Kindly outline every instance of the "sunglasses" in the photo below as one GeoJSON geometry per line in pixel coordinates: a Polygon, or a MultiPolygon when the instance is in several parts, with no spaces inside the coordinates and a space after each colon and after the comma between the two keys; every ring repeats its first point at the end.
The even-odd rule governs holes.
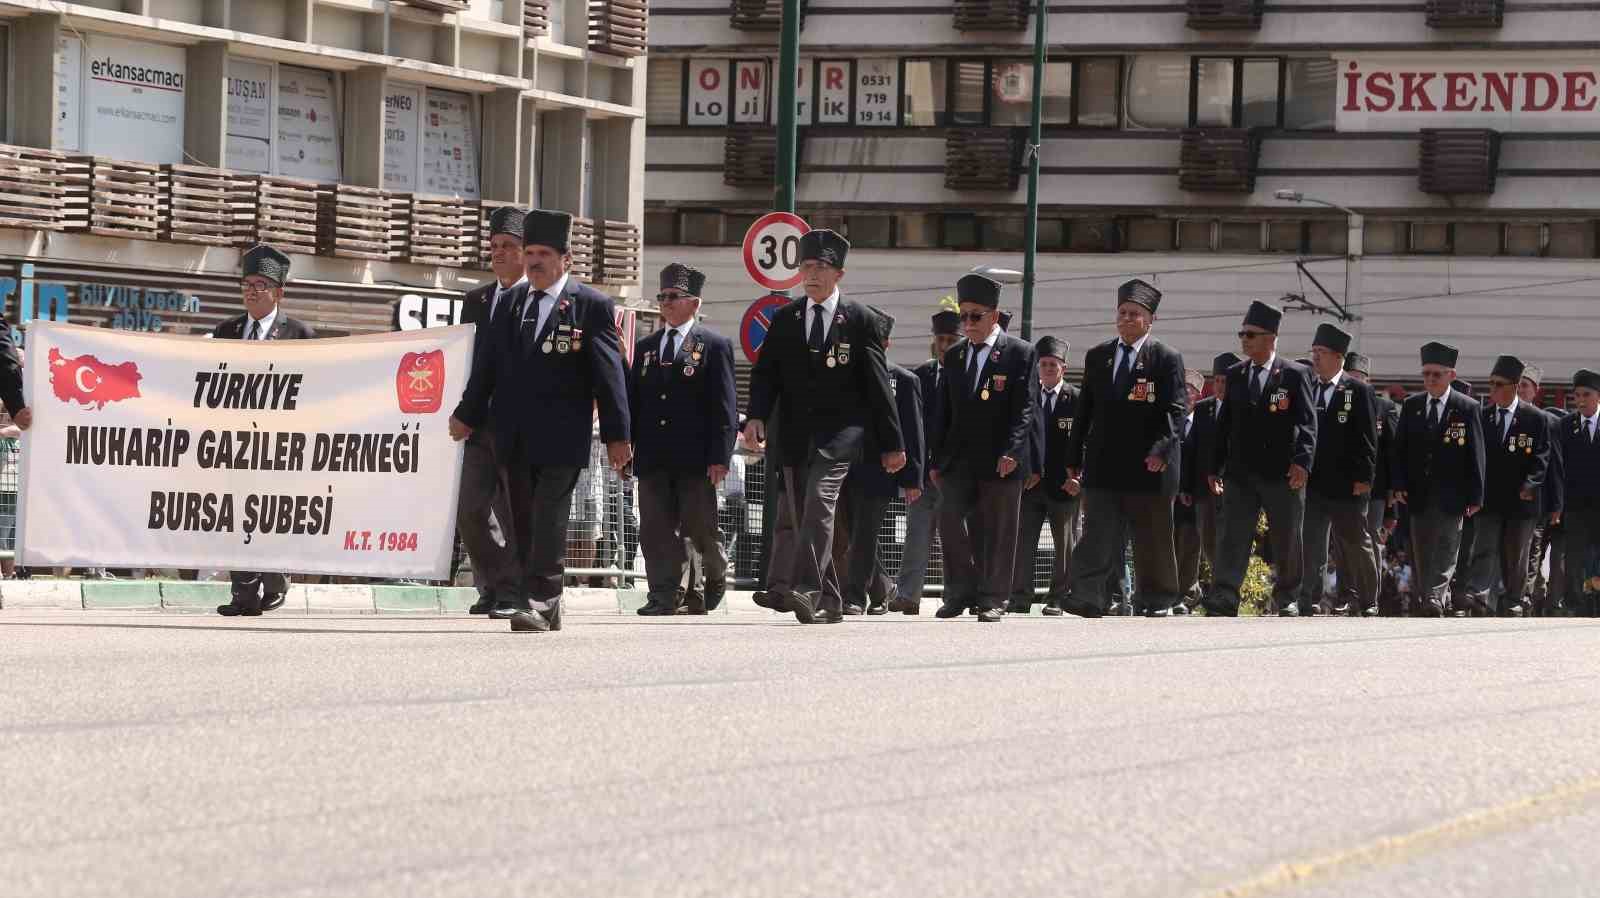
{"type": "Polygon", "coordinates": [[[961,321],[971,323],[980,323],[992,313],[989,312],[963,312],[958,314],[961,321]]]}
{"type": "Polygon", "coordinates": [[[686,294],[676,294],[658,293],[655,298],[657,304],[668,304],[676,301],[689,299],[693,297],[686,294]]]}
{"type": "Polygon", "coordinates": [[[1490,378],[1488,383],[1491,388],[1502,388],[1516,385],[1512,381],[1496,378],[1490,378]]]}

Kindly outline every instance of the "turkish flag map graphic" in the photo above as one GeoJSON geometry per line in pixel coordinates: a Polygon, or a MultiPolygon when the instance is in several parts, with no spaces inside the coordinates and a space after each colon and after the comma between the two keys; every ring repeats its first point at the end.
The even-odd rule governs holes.
{"type": "Polygon", "coordinates": [[[58,349],[51,349],[49,355],[50,383],[55,396],[63,402],[75,401],[83,406],[103,409],[106,404],[140,396],[138,386],[141,376],[134,361],[111,365],[103,362],[93,355],[85,355],[68,358],[63,357],[58,349]]]}

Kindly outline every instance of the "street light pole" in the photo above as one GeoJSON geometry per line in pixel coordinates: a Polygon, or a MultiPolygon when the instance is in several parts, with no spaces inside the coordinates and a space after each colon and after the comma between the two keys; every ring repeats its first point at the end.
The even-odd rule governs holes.
{"type": "Polygon", "coordinates": [[[796,205],[797,151],[796,87],[798,63],[800,0],[783,0],[778,81],[778,119],[775,197],[774,207],[778,211],[793,213],[796,205]]]}
{"type": "MultiPolygon", "coordinates": [[[[1347,246],[1346,253],[1345,308],[1347,312],[1360,306],[1363,294],[1362,267],[1364,256],[1363,241],[1364,217],[1354,210],[1330,201],[1306,195],[1293,189],[1280,189],[1273,194],[1276,199],[1289,202],[1314,204],[1334,209],[1345,213],[1347,217],[1347,246]]],[[[1360,329],[1361,315],[1354,318],[1356,329],[1360,329]]]]}
{"type": "Polygon", "coordinates": [[[1031,342],[1036,270],[1038,219],[1038,185],[1040,173],[1040,148],[1042,141],[1042,92],[1046,55],[1047,9],[1045,0],[1036,2],[1031,117],[1027,151],[1028,169],[1027,207],[1025,222],[1024,248],[1025,252],[1021,315],[1021,337],[1031,342]]]}

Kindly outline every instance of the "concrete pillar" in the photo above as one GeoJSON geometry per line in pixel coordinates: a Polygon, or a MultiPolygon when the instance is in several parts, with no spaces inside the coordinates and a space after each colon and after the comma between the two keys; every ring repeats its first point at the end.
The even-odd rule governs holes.
{"type": "Polygon", "coordinates": [[[386,70],[379,66],[368,66],[345,75],[344,181],[352,185],[379,188],[383,187],[386,70]]]}
{"type": "Polygon", "coordinates": [[[585,114],[581,109],[546,110],[540,114],[539,140],[542,168],[537,174],[540,186],[538,202],[544,208],[565,210],[580,216],[583,207],[585,114]]]}
{"type": "Polygon", "coordinates": [[[218,168],[224,167],[227,117],[227,45],[222,42],[207,42],[191,46],[187,51],[187,72],[185,98],[185,150],[190,162],[218,168]]]}
{"type": "Polygon", "coordinates": [[[521,91],[508,87],[482,97],[483,114],[480,197],[493,200],[516,201],[520,196],[524,152],[521,91]]]}
{"type": "Polygon", "coordinates": [[[55,77],[55,54],[62,17],[52,14],[34,14],[13,22],[13,73],[30,73],[26,79],[13,77],[12,106],[14,138],[18,144],[38,148],[54,148],[55,125],[58,114],[58,89],[55,77]]]}

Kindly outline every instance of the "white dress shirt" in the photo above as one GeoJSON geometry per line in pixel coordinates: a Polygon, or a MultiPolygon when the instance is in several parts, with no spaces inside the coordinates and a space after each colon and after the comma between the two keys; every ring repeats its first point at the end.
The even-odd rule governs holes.
{"type": "Polygon", "coordinates": [[[1495,406],[1494,411],[1497,416],[1503,413],[1504,417],[1498,437],[1502,441],[1507,439],[1520,399],[1513,396],[1511,404],[1505,407],[1495,406]]]}
{"type": "MultiPolygon", "coordinates": [[[[1143,346],[1149,340],[1149,334],[1147,333],[1131,345],[1132,352],[1127,364],[1129,371],[1133,370],[1143,346]]],[[[1113,378],[1123,369],[1123,357],[1128,354],[1122,347],[1127,345],[1120,338],[1114,354],[1113,367],[1113,378]]]]}
{"type": "Polygon", "coordinates": [[[963,370],[963,377],[969,377],[966,387],[969,391],[973,391],[973,384],[982,382],[983,374],[994,345],[1001,331],[997,323],[992,329],[985,341],[979,344],[969,344],[967,357],[965,361],[966,365],[963,370]],[[978,365],[975,377],[971,377],[972,369],[972,359],[971,352],[979,352],[978,365]]]}
{"type": "Polygon", "coordinates": [[[1332,391],[1337,387],[1344,374],[1342,370],[1335,374],[1332,378],[1324,381],[1319,375],[1317,385],[1317,405],[1319,409],[1327,407],[1331,404],[1332,391]]]}
{"type": "Polygon", "coordinates": [[[496,281],[496,286],[491,298],[488,320],[493,321],[495,314],[498,310],[498,304],[502,296],[512,291],[518,286],[527,282],[526,274],[523,274],[518,280],[508,287],[503,285],[496,281]]]}
{"type": "MultiPolygon", "coordinates": [[[[822,342],[826,346],[833,324],[840,298],[840,292],[836,287],[826,300],[820,304],[823,309],[823,329],[822,342]]],[[[812,309],[819,305],[809,299],[804,307],[803,334],[809,346],[812,323],[816,316],[812,309]]]]}
{"type": "MultiPolygon", "coordinates": [[[[261,341],[267,340],[276,321],[278,310],[276,305],[264,318],[260,319],[257,335],[254,339],[261,341]]],[[[246,322],[242,338],[250,339],[252,323],[258,320],[251,319],[246,322]]]]}
{"type": "Polygon", "coordinates": [[[672,361],[666,354],[666,345],[668,334],[677,333],[674,352],[681,352],[686,344],[688,336],[695,325],[695,321],[693,318],[675,328],[669,326],[665,328],[658,344],[658,357],[663,365],[672,361]]]}
{"type": "MultiPolygon", "coordinates": [[[[551,287],[539,301],[536,313],[537,317],[535,322],[534,335],[542,334],[550,314],[554,310],[557,298],[564,293],[570,274],[564,274],[551,287]]],[[[525,308],[521,319],[526,322],[531,311],[525,308]]],[[[535,291],[531,284],[528,295],[531,300],[535,291]]]]}

